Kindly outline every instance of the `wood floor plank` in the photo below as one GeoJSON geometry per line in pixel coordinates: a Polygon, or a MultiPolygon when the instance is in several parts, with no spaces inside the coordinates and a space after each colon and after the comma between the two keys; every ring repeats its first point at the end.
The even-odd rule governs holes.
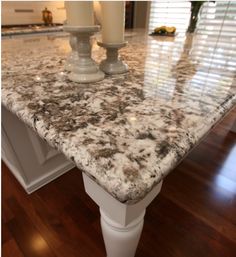
{"type": "Polygon", "coordinates": [[[69,245],[73,250],[84,252],[89,248],[92,252],[100,250],[96,246],[96,238],[94,237],[95,233],[93,232],[88,235],[85,233],[90,230],[90,222],[92,221],[90,217],[94,216],[93,213],[87,211],[85,212],[83,211],[85,207],[83,203],[79,204],[75,199],[72,203],[65,206],[62,212],[55,211],[46,204],[42,199],[34,197],[34,204],[36,211],[39,216],[45,223],[48,227],[54,234],[60,240],[61,244],[57,250],[62,248],[61,246],[69,245]],[[76,224],[73,220],[73,216],[77,217],[78,221],[76,224]],[[91,237],[95,239],[95,241],[91,241],[91,237]],[[77,210],[75,215],[73,209],[77,210]],[[75,209],[77,205],[78,205],[78,209],[75,209]]]}
{"type": "Polygon", "coordinates": [[[13,217],[14,219],[14,215],[13,214],[7,205],[6,206],[4,199],[3,201],[4,203],[2,205],[2,218],[3,222],[7,222],[7,221],[12,219],[13,217]]]}
{"type": "MultiPolygon", "coordinates": [[[[147,213],[144,233],[151,234],[153,243],[160,245],[164,248],[160,250],[160,256],[187,256],[191,257],[204,256],[222,256],[233,257],[236,250],[236,244],[220,234],[214,229],[210,227],[200,219],[196,218],[193,214],[182,208],[161,194],[160,195],[157,200],[158,204],[153,203],[150,207],[150,212],[147,213]],[[168,249],[169,252],[163,254],[163,249],[168,249]],[[202,244],[198,244],[200,240],[202,244]],[[156,230],[153,229],[155,226],[156,230]]],[[[146,238],[148,235],[144,235],[146,238]]],[[[156,256],[159,256],[158,252],[156,256]]]]}
{"type": "Polygon", "coordinates": [[[7,223],[9,229],[14,238],[25,257],[56,257],[52,251],[43,237],[31,222],[27,215],[16,200],[17,199],[13,198],[9,198],[7,202],[10,208],[15,215],[15,217],[7,223]]]}
{"type": "Polygon", "coordinates": [[[1,240],[2,244],[3,244],[10,240],[11,238],[12,240],[12,236],[10,232],[8,227],[5,222],[2,221],[1,226],[1,233],[2,237],[1,240]]]}
{"type": "Polygon", "coordinates": [[[216,229],[220,233],[224,233],[228,238],[236,243],[236,208],[235,204],[236,202],[234,198],[227,201],[227,199],[225,196],[222,200],[223,194],[218,194],[210,188],[201,184],[196,182],[196,180],[192,179],[190,175],[189,177],[186,175],[182,176],[180,180],[177,171],[175,175],[168,177],[168,182],[163,185],[162,191],[164,195],[175,203],[182,208],[187,210],[206,223],[210,226],[216,229]],[[225,208],[229,208],[229,212],[227,209],[227,212],[225,208]],[[230,209],[234,211],[232,213],[230,209]]]}
{"type": "Polygon", "coordinates": [[[24,257],[23,253],[20,250],[14,239],[11,239],[11,240],[3,244],[2,251],[2,256],[5,257],[24,257]]]}

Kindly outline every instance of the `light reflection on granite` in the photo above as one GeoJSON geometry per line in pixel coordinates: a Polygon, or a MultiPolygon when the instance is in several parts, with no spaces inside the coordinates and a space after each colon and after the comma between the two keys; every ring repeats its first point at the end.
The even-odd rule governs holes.
{"type": "MultiPolygon", "coordinates": [[[[174,168],[224,114],[228,112],[236,103],[235,64],[235,53],[230,52],[232,58],[231,62],[221,65],[219,61],[223,62],[227,56],[227,48],[222,50],[224,54],[214,58],[208,63],[208,53],[195,54],[200,43],[200,39],[196,37],[176,38],[171,42],[156,38],[145,36],[141,33],[128,37],[129,42],[128,46],[121,50],[122,56],[128,64],[130,69],[129,73],[115,76],[108,76],[102,81],[95,84],[81,85],[71,82],[67,78],[67,72],[63,71],[65,60],[69,51],[68,40],[64,38],[48,37],[40,37],[26,40],[20,39],[4,41],[2,45],[2,80],[2,101],[5,106],[31,127],[50,144],[60,150],[78,166],[106,190],[121,202],[134,203],[141,199],[174,168]]],[[[104,50],[95,45],[93,53],[94,57],[97,61],[104,57],[104,50]]]]}

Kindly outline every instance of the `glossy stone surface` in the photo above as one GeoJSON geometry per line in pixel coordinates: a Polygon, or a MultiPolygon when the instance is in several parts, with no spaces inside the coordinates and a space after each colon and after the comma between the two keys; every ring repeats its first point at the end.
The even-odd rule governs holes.
{"type": "Polygon", "coordinates": [[[3,37],[6,36],[24,35],[30,34],[41,33],[47,33],[58,32],[63,31],[63,26],[51,26],[53,27],[47,26],[34,26],[30,27],[24,27],[2,28],[1,34],[3,37]]]}
{"type": "MultiPolygon", "coordinates": [[[[139,201],[179,163],[183,158],[200,140],[236,103],[236,91],[235,74],[236,70],[235,47],[228,44],[221,43],[214,37],[210,37],[206,40],[200,35],[173,38],[161,37],[151,37],[139,31],[130,32],[126,40],[130,43],[119,51],[129,67],[129,73],[113,76],[108,76],[101,82],[85,85],[70,82],[64,69],[64,63],[70,50],[67,38],[54,36],[4,40],[2,44],[2,101],[5,106],[31,127],[43,138],[49,143],[61,151],[108,192],[121,202],[132,203],[139,201]]],[[[94,44],[93,53],[94,59],[98,61],[105,58],[105,51],[94,44]]]]}

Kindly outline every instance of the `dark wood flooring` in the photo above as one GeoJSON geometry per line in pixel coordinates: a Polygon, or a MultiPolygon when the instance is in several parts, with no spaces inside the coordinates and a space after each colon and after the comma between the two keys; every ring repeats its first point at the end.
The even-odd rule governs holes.
{"type": "MultiPolygon", "coordinates": [[[[161,193],[151,204],[147,210],[144,228],[136,256],[143,257],[236,257],[236,134],[228,131],[236,118],[236,109],[230,113],[184,161],[165,179],[161,193]]],[[[100,229],[98,208],[84,192],[81,174],[76,168],[34,193],[27,195],[5,165],[3,162],[2,167],[2,257],[105,257],[105,250],[100,229]]]]}

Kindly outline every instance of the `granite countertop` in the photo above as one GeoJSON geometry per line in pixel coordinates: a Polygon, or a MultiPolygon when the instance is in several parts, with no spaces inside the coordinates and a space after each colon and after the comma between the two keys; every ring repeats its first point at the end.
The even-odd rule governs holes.
{"type": "MultiPolygon", "coordinates": [[[[140,200],[176,166],[184,157],[203,137],[236,103],[236,53],[234,45],[222,42],[209,35],[207,39],[200,34],[186,36],[181,34],[174,38],[152,37],[140,31],[129,33],[127,39],[129,44],[121,50],[121,56],[127,63],[130,69],[127,74],[106,77],[103,81],[92,84],[79,84],[70,82],[64,69],[65,60],[70,50],[67,38],[52,36],[41,36],[30,38],[7,39],[2,42],[2,101],[4,105],[26,123],[51,145],[61,151],[83,171],[119,201],[131,204],[140,200]]],[[[99,61],[104,57],[105,51],[95,44],[93,50],[94,59],[99,61]]]]}
{"type": "Polygon", "coordinates": [[[39,26],[33,25],[35,26],[15,27],[2,28],[1,33],[1,34],[3,37],[8,36],[23,35],[39,33],[59,32],[63,31],[63,27],[62,25],[60,26],[57,25],[53,26],[45,26],[41,25],[39,26]]]}

